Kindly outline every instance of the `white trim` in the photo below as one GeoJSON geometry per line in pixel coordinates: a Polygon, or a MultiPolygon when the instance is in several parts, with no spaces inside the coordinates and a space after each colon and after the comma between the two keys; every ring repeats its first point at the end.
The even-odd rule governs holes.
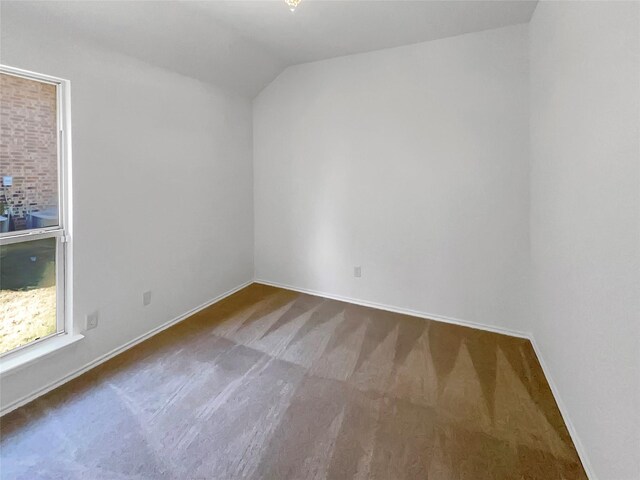
{"type": "Polygon", "coordinates": [[[64,209],[62,211],[62,224],[64,228],[63,246],[65,253],[64,271],[65,281],[65,297],[64,301],[65,331],[71,334],[80,334],[81,328],[80,322],[74,322],[73,307],[73,253],[74,249],[73,238],[74,225],[73,218],[73,188],[72,175],[73,165],[72,149],[71,84],[69,80],[60,79],[61,90],[60,111],[64,116],[60,118],[61,126],[61,145],[63,149],[63,167],[62,172],[64,176],[61,183],[63,190],[64,209]]]}
{"type": "Polygon", "coordinates": [[[495,333],[526,339],[530,339],[530,334],[525,332],[521,332],[505,328],[443,316],[385,304],[347,297],[309,289],[302,288],[271,281],[256,279],[255,283],[276,287],[331,299],[373,308],[412,316],[452,324],[488,331],[495,333]]]}
{"type": "Polygon", "coordinates": [[[208,301],[169,321],[132,340],[121,346],[116,348],[88,363],[82,367],[55,381],[3,407],[0,411],[0,417],[28,403],[99,365],[164,330],[231,295],[253,283],[253,280],[250,280],[224,293],[219,295],[208,301]]]}
{"type": "Polygon", "coordinates": [[[526,339],[530,341],[558,407],[588,478],[592,480],[598,480],[587,456],[586,451],[570,419],[567,408],[561,399],[558,389],[541,354],[540,350],[532,334],[514,331],[439,315],[435,315],[358,299],[311,290],[259,279],[248,281],[181,315],[118,348],[113,350],[89,363],[83,367],[52,383],[8,405],[0,410],[0,417],[30,402],[121,353],[162,331],[253,283],[261,284],[355,304],[432,320],[479,329],[526,339]]]}
{"type": "Polygon", "coordinates": [[[587,476],[591,480],[597,480],[595,473],[588,459],[586,451],[569,416],[568,411],[561,397],[558,389],[543,358],[542,353],[532,334],[528,337],[530,341],[543,372],[557,405],[569,433],[587,476]]]}
{"type": "Polygon", "coordinates": [[[55,85],[67,81],[64,79],[52,76],[18,68],[3,64],[0,64],[0,68],[2,72],[11,75],[26,78],[31,80],[49,83],[55,85]]]}
{"type": "Polygon", "coordinates": [[[59,226],[51,227],[43,229],[32,229],[15,232],[16,231],[6,232],[0,235],[0,245],[7,245],[53,237],[63,236],[63,228],[59,226]]]}
{"type": "Polygon", "coordinates": [[[442,316],[384,304],[352,298],[284,284],[277,282],[256,279],[255,283],[276,287],[354,304],[413,316],[426,319],[478,329],[525,339],[530,341],[542,369],[544,375],[549,385],[557,405],[587,476],[591,480],[598,480],[587,456],[586,451],[569,416],[568,411],[562,400],[558,389],[544,361],[539,348],[532,334],[458,319],[450,317],[442,316]]]}
{"type": "Polygon", "coordinates": [[[61,333],[47,337],[40,342],[29,344],[23,348],[0,360],[0,378],[17,372],[37,361],[39,361],[61,349],[73,344],[85,337],[80,334],[73,335],[68,333],[61,333]]]}

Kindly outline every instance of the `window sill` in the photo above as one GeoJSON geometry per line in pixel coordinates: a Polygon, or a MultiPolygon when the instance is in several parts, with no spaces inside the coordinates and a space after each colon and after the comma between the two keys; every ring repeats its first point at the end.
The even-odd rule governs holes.
{"type": "Polygon", "coordinates": [[[70,334],[66,333],[43,341],[37,344],[20,351],[8,355],[0,360],[0,376],[8,375],[16,372],[60,350],[76,343],[85,337],[80,334],[70,334]]]}

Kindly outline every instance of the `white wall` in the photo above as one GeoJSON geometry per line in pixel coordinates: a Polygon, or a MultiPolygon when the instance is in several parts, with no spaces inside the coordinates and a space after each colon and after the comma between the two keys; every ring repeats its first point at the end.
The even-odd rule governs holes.
{"type": "Polygon", "coordinates": [[[74,321],[83,323],[85,315],[99,308],[99,328],[89,331],[80,343],[61,351],[34,366],[1,380],[1,402],[3,407],[65,375],[159,325],[253,278],[252,152],[251,102],[210,85],[98,48],[43,24],[31,25],[26,19],[2,15],[1,61],[5,64],[71,80],[73,135],[74,247],[74,321]],[[153,290],[152,305],[142,308],[142,291],[153,290]]]}
{"type": "Polygon", "coordinates": [[[269,281],[516,330],[526,329],[528,252],[528,87],[527,26],[521,25],[407,46],[289,67],[254,100],[254,169],[256,278],[269,281]],[[353,266],[362,265],[362,278],[353,278],[353,266]]]}
{"type": "Polygon", "coordinates": [[[599,479],[638,479],[639,418],[640,220],[638,3],[540,2],[530,28],[517,26],[291,67],[253,101],[254,179],[251,162],[251,106],[249,101],[216,88],[71,38],[50,26],[26,24],[21,18],[2,18],[1,63],[71,79],[74,153],[75,249],[74,305],[76,321],[100,308],[100,324],[82,342],[17,375],[1,378],[0,399],[3,407],[172,318],[252,278],[254,208],[256,277],[265,280],[516,330],[533,331],[599,479]],[[153,289],[153,305],[141,307],[141,291],[153,289]],[[362,265],[363,278],[352,278],[354,265],[362,265]],[[531,59],[530,121],[528,54],[531,59]]]}
{"type": "Polygon", "coordinates": [[[538,5],[530,26],[531,112],[531,226],[533,306],[533,332],[599,480],[637,480],[640,476],[640,341],[640,71],[639,4],[635,2],[543,2],[538,5]]]}

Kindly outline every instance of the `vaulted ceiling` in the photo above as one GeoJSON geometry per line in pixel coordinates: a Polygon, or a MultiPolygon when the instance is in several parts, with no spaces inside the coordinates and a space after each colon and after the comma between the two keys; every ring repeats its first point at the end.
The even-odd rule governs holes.
{"type": "Polygon", "coordinates": [[[63,29],[70,35],[89,38],[107,47],[192,77],[219,85],[250,97],[255,96],[283,70],[290,65],[414,43],[515,24],[529,22],[537,1],[524,0],[420,1],[399,0],[391,1],[373,1],[303,0],[294,13],[290,12],[283,0],[235,1],[14,1],[2,0],[0,18],[2,22],[21,21],[38,22],[63,29]]]}

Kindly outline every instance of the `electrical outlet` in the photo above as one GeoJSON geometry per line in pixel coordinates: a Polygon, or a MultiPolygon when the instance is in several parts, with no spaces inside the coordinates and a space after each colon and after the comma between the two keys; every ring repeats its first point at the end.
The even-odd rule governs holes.
{"type": "Polygon", "coordinates": [[[98,327],[98,320],[99,318],[98,311],[94,311],[96,312],[91,313],[86,316],[85,330],[90,330],[98,327]]]}
{"type": "Polygon", "coordinates": [[[143,293],[143,304],[144,306],[148,306],[151,302],[151,297],[152,293],[151,291],[147,291],[143,293]]]}
{"type": "Polygon", "coordinates": [[[361,266],[355,266],[354,269],[354,277],[359,278],[363,275],[362,274],[361,266]]]}

